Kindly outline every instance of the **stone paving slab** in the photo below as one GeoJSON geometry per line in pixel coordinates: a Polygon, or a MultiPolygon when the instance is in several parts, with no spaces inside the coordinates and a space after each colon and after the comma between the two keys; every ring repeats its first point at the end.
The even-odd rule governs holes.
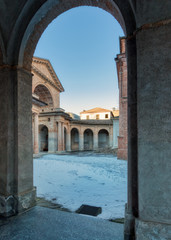
{"type": "Polygon", "coordinates": [[[123,225],[111,222],[101,219],[93,217],[71,213],[61,211],[37,206],[29,211],[23,214],[13,218],[9,221],[4,223],[0,228],[0,240],[123,240],[123,225]]]}

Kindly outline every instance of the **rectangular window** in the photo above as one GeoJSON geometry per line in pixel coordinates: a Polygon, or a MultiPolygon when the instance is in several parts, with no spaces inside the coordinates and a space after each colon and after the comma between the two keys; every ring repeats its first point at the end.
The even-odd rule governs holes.
{"type": "Polygon", "coordinates": [[[99,114],[97,114],[96,117],[97,120],[99,120],[99,114]]]}
{"type": "Polygon", "coordinates": [[[105,118],[108,118],[108,114],[105,114],[105,118]]]}
{"type": "Polygon", "coordinates": [[[89,115],[88,116],[87,114],[86,119],[89,120],[89,115]]]}

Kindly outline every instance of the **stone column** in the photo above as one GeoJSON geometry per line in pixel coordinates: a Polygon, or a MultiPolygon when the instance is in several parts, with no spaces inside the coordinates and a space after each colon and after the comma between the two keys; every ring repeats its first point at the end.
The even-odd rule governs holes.
{"type": "Polygon", "coordinates": [[[58,151],[63,151],[62,144],[62,123],[60,122],[58,122],[58,151]]]}
{"type": "Polygon", "coordinates": [[[137,101],[138,143],[138,201],[139,205],[138,220],[136,220],[136,231],[137,240],[146,239],[153,239],[157,240],[162,239],[171,239],[171,157],[171,91],[171,84],[170,59],[171,55],[170,51],[171,21],[169,22],[164,20],[153,24],[153,19],[151,19],[152,24],[147,24],[146,29],[143,29],[137,33],[136,37],[137,41],[137,56],[138,60],[137,73],[138,78],[137,91],[138,92],[137,101]]]}
{"type": "Polygon", "coordinates": [[[50,129],[48,133],[48,151],[49,153],[53,153],[57,151],[57,131],[56,133],[55,129],[50,129]]]}
{"type": "Polygon", "coordinates": [[[134,239],[135,231],[135,219],[138,215],[138,169],[137,146],[137,71],[136,73],[137,67],[136,44],[136,40],[137,39],[133,38],[127,41],[128,69],[128,137],[129,135],[128,142],[128,197],[126,206],[125,211],[125,221],[124,228],[125,240],[130,239],[130,240],[134,239]]]}
{"type": "Polygon", "coordinates": [[[113,148],[117,148],[118,146],[118,142],[119,128],[119,120],[118,119],[114,119],[113,122],[113,148]]]}
{"type": "Polygon", "coordinates": [[[64,142],[64,123],[62,123],[61,128],[62,132],[61,137],[62,135],[62,151],[65,151],[64,146],[65,145],[64,142]]]}
{"type": "Polygon", "coordinates": [[[66,149],[67,151],[71,151],[71,134],[70,130],[67,130],[66,143],[66,149]]]}
{"type": "Polygon", "coordinates": [[[5,67],[0,69],[0,112],[1,110],[0,119],[0,216],[8,217],[14,215],[27,209],[34,205],[36,192],[33,186],[33,155],[32,132],[32,77],[31,73],[28,72],[23,69],[5,67]]]}
{"type": "Polygon", "coordinates": [[[79,151],[83,151],[84,149],[84,135],[82,131],[80,131],[79,134],[79,151]]]}
{"type": "Polygon", "coordinates": [[[113,146],[113,127],[111,126],[109,130],[109,147],[112,148],[113,146]]]}
{"type": "Polygon", "coordinates": [[[39,153],[39,128],[38,119],[38,115],[36,112],[34,115],[34,153],[37,154],[39,153]]]}
{"type": "Polygon", "coordinates": [[[93,135],[94,139],[93,144],[94,142],[93,150],[97,150],[98,148],[98,132],[96,130],[93,135]]]}

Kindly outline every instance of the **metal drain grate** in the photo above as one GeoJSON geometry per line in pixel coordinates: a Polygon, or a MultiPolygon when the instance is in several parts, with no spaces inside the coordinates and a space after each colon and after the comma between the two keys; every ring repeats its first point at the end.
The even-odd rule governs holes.
{"type": "Polygon", "coordinates": [[[83,214],[87,215],[96,216],[102,213],[102,208],[100,207],[91,206],[87,205],[81,205],[79,209],[75,211],[77,212],[75,213],[83,214]]]}

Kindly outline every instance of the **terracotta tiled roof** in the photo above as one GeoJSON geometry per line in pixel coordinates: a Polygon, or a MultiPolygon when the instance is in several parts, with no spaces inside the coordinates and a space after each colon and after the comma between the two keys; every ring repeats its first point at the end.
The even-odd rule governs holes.
{"type": "Polygon", "coordinates": [[[85,110],[80,113],[81,114],[94,113],[98,113],[107,112],[111,112],[111,110],[104,109],[102,108],[97,107],[89,110],[85,110]]]}

